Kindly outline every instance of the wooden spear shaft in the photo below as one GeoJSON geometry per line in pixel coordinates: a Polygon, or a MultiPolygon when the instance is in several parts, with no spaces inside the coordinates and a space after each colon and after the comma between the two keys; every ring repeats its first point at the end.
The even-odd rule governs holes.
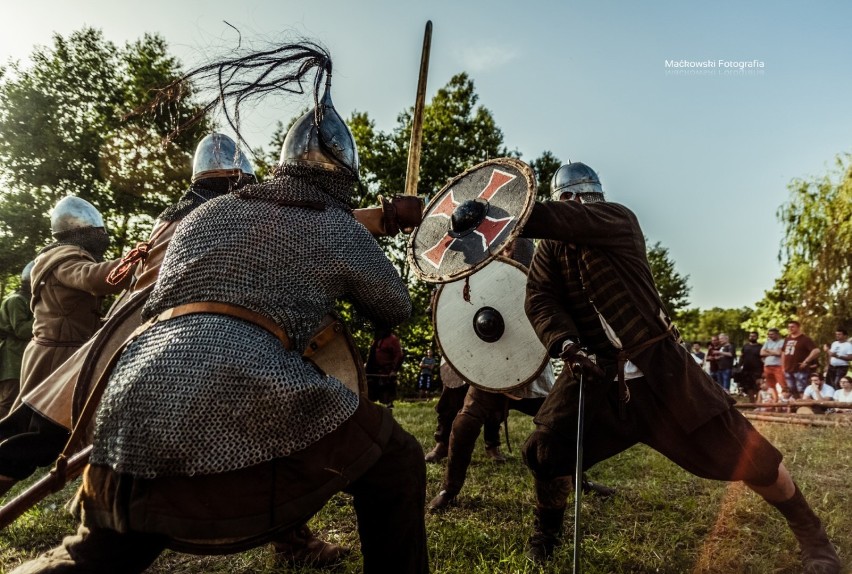
{"type": "Polygon", "coordinates": [[[427,20],[425,29],[418,83],[412,125],[412,129],[408,159],[404,194],[416,196],[419,180],[422,139],[423,112],[425,105],[425,97],[431,44],[432,22],[427,20]]]}

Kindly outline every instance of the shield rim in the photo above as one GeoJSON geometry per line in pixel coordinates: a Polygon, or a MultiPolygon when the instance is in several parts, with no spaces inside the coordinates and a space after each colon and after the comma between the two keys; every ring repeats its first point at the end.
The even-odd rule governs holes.
{"type": "Polygon", "coordinates": [[[470,266],[454,275],[437,275],[433,273],[428,273],[421,268],[417,257],[414,252],[414,240],[417,234],[417,229],[409,237],[407,251],[407,261],[417,277],[427,283],[438,284],[448,283],[468,277],[498,257],[500,252],[505,244],[519,235],[531,212],[536,199],[536,184],[534,170],[530,165],[517,158],[509,157],[492,158],[477,164],[452,178],[435,194],[423,210],[424,214],[428,213],[437,201],[452,186],[470,173],[487,166],[494,165],[509,165],[522,173],[527,183],[528,191],[523,208],[517,218],[517,222],[502,242],[481,261],[470,266]]]}
{"type": "MultiPolygon", "coordinates": [[[[443,291],[445,286],[457,281],[448,281],[442,283],[438,288],[435,297],[435,303],[433,306],[431,315],[432,323],[434,327],[435,339],[441,352],[441,356],[458,375],[461,379],[477,389],[492,393],[503,394],[519,389],[529,384],[540,376],[550,359],[547,352],[546,348],[542,345],[544,352],[543,360],[532,376],[523,382],[515,385],[498,389],[470,381],[463,374],[450,359],[446,353],[443,346],[438,332],[437,313],[437,303],[443,291]]],[[[528,274],[528,268],[520,263],[499,254],[496,254],[489,259],[489,263],[495,261],[499,261],[513,266],[528,274]]],[[[466,279],[469,275],[458,280],[466,279]]]]}

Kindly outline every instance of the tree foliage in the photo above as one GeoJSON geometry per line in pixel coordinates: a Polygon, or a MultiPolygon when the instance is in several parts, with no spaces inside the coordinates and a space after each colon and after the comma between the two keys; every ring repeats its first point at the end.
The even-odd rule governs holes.
{"type": "Polygon", "coordinates": [[[192,149],[209,125],[205,122],[185,132],[167,146],[162,145],[163,136],[195,110],[190,100],[158,108],[154,114],[127,116],[152,98],[153,90],[181,76],[179,62],[169,54],[163,38],[149,34],[120,48],[105,39],[100,31],[87,27],[66,37],[56,34],[50,46],[34,48],[29,64],[11,63],[0,78],[0,181],[4,182],[0,198],[0,269],[3,276],[15,275],[49,239],[48,213],[57,200],[68,194],[78,195],[94,204],[103,214],[113,238],[113,253],[119,252],[134,239],[146,235],[153,217],[184,191],[189,181],[192,149]]]}
{"type": "Polygon", "coordinates": [[[778,216],[785,227],[781,256],[785,263],[781,280],[785,289],[782,293],[790,297],[805,330],[816,340],[830,340],[837,325],[849,326],[852,315],[852,211],[852,155],[847,154],[836,158],[834,169],[824,176],[810,179],[796,179],[789,184],[790,199],[778,210],[778,216]]]}
{"type": "Polygon", "coordinates": [[[786,333],[786,324],[792,318],[796,318],[797,304],[793,302],[799,300],[798,294],[794,293],[783,276],[775,280],[773,288],[765,292],[763,299],[756,304],[755,309],[749,318],[742,326],[745,332],[756,331],[763,337],[769,328],[778,328],[782,333],[786,333]]]}
{"type": "Polygon", "coordinates": [[[551,193],[551,180],[554,174],[561,165],[561,161],[549,151],[545,150],[540,157],[532,161],[531,164],[536,174],[537,182],[536,198],[540,201],[546,201],[550,199],[551,193]]]}
{"type": "Polygon", "coordinates": [[[747,338],[747,331],[742,327],[750,318],[753,312],[749,307],[724,309],[717,307],[707,310],[703,310],[700,314],[698,324],[698,330],[694,339],[700,341],[709,341],[712,336],[722,333],[727,333],[735,347],[740,347],[747,338]]]}
{"type": "Polygon", "coordinates": [[[690,288],[688,282],[689,276],[683,276],[676,271],[674,262],[670,256],[669,250],[658,241],[647,249],[647,255],[652,274],[660,296],[670,316],[676,323],[686,309],[690,288]]]}

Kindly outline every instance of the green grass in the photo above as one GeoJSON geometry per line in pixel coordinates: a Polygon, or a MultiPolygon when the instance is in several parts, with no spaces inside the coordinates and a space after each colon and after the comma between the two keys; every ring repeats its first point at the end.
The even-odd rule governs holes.
{"type": "MultiPolygon", "coordinates": [[[[617,488],[618,496],[606,501],[587,495],[582,500],[583,570],[586,574],[653,573],[783,574],[800,572],[795,542],[780,515],[742,485],[714,482],[693,477],[647,447],[639,446],[594,467],[589,474],[592,479],[617,488]]],[[[440,515],[426,515],[431,571],[444,574],[559,573],[572,571],[572,515],[565,519],[565,541],[552,562],[540,570],[524,559],[524,543],[531,530],[533,500],[532,481],[517,451],[532,427],[531,418],[513,412],[510,418],[511,451],[508,464],[497,465],[486,459],[480,438],[459,505],[440,515]]],[[[825,523],[848,569],[852,570],[852,463],[850,429],[759,423],[758,428],[784,452],[787,466],[825,523]]],[[[7,570],[49,548],[75,529],[75,523],[62,507],[73,494],[74,484],[45,500],[0,534],[0,561],[7,570]]],[[[309,568],[276,568],[267,547],[236,555],[205,557],[165,552],[149,571],[172,574],[301,572],[307,574],[321,571],[309,568]]],[[[358,549],[358,536],[348,495],[336,495],[310,524],[323,538],[358,549]]],[[[431,448],[435,422],[434,402],[398,403],[394,413],[401,425],[418,438],[426,451],[431,448]]],[[[427,464],[428,480],[427,500],[438,493],[444,466],[427,464]]],[[[362,571],[358,552],[333,572],[353,573],[362,571]]],[[[19,484],[10,496],[25,488],[19,484]]]]}

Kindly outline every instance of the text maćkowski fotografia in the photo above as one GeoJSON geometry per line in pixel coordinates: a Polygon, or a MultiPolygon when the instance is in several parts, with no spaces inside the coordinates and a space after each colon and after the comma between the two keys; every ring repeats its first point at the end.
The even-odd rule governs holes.
{"type": "Polygon", "coordinates": [[[725,60],[721,59],[715,60],[667,60],[664,61],[664,68],[687,69],[734,69],[738,70],[757,69],[761,69],[765,68],[765,62],[757,59],[745,61],[741,60],[725,60]]]}

